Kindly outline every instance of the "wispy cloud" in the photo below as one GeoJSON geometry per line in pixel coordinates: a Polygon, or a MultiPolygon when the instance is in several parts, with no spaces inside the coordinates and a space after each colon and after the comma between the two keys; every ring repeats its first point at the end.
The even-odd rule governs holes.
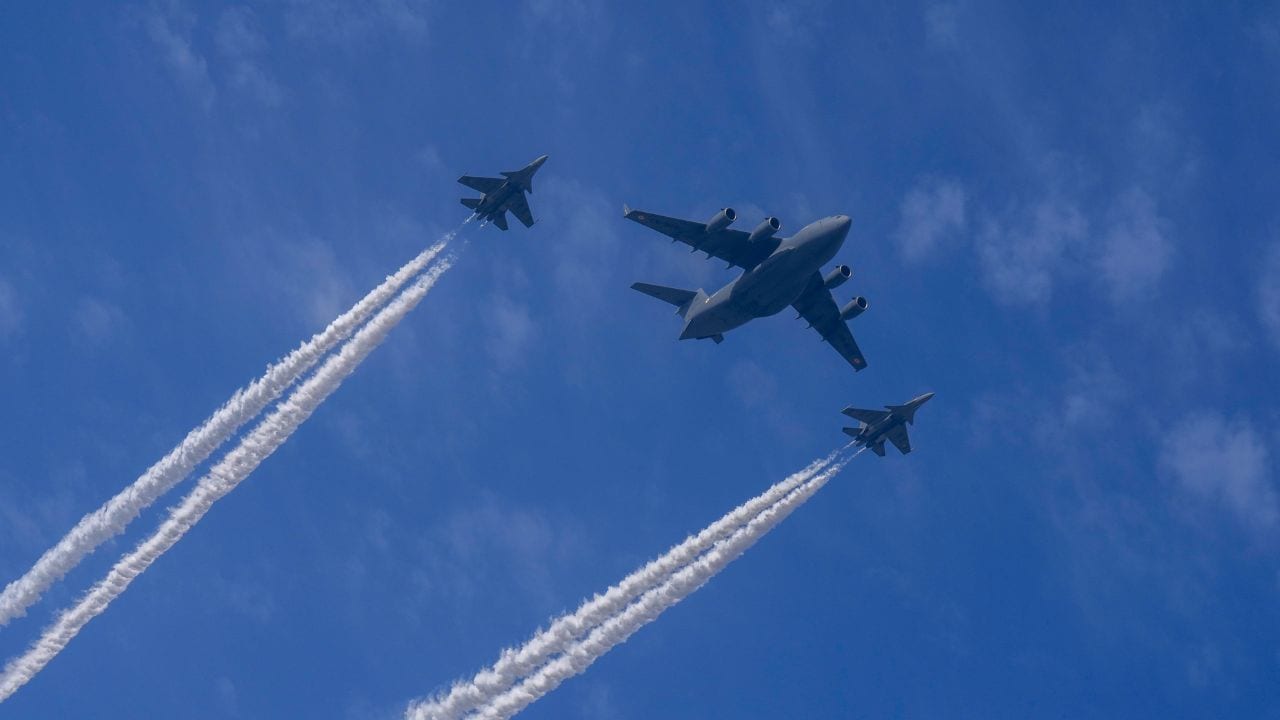
{"type": "Polygon", "coordinates": [[[4,278],[0,276],[0,341],[8,340],[17,334],[23,326],[24,316],[18,293],[13,284],[4,278]]]}
{"type": "Polygon", "coordinates": [[[96,346],[109,342],[118,332],[127,325],[128,320],[123,311],[116,305],[96,297],[84,297],[78,302],[74,316],[74,325],[77,340],[96,346]]]}
{"type": "Polygon", "coordinates": [[[1058,195],[1049,195],[1025,207],[1016,209],[1002,217],[988,219],[977,238],[977,251],[984,282],[997,300],[1012,305],[1020,304],[1043,305],[1051,299],[1056,276],[1069,255],[1075,253],[1086,240],[1089,224],[1074,202],[1058,195]]]}
{"type": "Polygon", "coordinates": [[[930,45],[940,48],[949,48],[957,46],[960,41],[960,6],[954,2],[940,2],[929,5],[925,10],[924,16],[926,39],[930,45]]]}
{"type": "Polygon", "coordinates": [[[931,257],[941,249],[944,242],[954,239],[966,226],[966,192],[960,183],[951,179],[927,177],[919,180],[914,188],[908,192],[901,205],[899,226],[895,234],[903,257],[912,263],[931,257]]]}
{"type": "Polygon", "coordinates": [[[488,303],[486,316],[491,332],[486,342],[486,346],[499,371],[507,371],[517,368],[529,354],[529,347],[535,338],[537,329],[528,306],[504,294],[495,296],[488,303]]]}
{"type": "Polygon", "coordinates": [[[1257,298],[1259,319],[1277,350],[1280,350],[1280,241],[1277,241],[1266,251],[1259,280],[1257,298]]]}
{"type": "Polygon", "coordinates": [[[429,3],[424,0],[374,0],[367,2],[359,0],[290,0],[285,11],[285,24],[287,35],[301,41],[355,49],[388,34],[410,42],[421,42],[427,38],[429,27],[429,3]]]}
{"type": "Polygon", "coordinates": [[[249,7],[232,7],[223,11],[217,23],[215,41],[219,54],[227,64],[227,84],[232,90],[252,99],[267,107],[278,107],[283,100],[283,93],[278,83],[267,70],[263,61],[268,48],[266,39],[261,30],[256,14],[249,7]]]}
{"type": "Polygon", "coordinates": [[[1158,215],[1154,201],[1145,191],[1135,188],[1124,195],[1113,212],[1112,224],[1102,239],[1097,261],[1098,271],[1112,301],[1117,304],[1149,298],[1169,267],[1173,253],[1173,244],[1168,236],[1169,222],[1158,215]]]}
{"type": "Polygon", "coordinates": [[[196,15],[174,0],[166,3],[155,4],[139,13],[138,17],[151,41],[159,52],[161,59],[177,85],[192,98],[195,103],[206,111],[211,109],[216,97],[216,89],[210,77],[206,58],[194,47],[193,32],[197,22],[196,15]]]}
{"type": "Polygon", "coordinates": [[[1204,412],[1188,416],[1172,428],[1164,438],[1160,459],[1161,464],[1188,496],[1197,501],[1216,504],[1230,512],[1248,531],[1270,535],[1280,523],[1280,500],[1266,440],[1246,418],[1227,419],[1218,413],[1204,412]]]}

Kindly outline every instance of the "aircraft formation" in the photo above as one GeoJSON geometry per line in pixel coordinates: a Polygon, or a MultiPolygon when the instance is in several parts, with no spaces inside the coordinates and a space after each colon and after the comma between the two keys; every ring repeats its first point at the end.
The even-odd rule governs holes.
{"type": "MultiPolygon", "coordinates": [[[[868,365],[847,324],[869,308],[867,299],[858,295],[840,307],[831,292],[851,279],[852,270],[842,263],[823,273],[823,268],[834,259],[847,238],[852,222],[848,215],[833,215],[810,223],[789,238],[778,235],[782,225],[777,217],[766,217],[750,232],[730,228],[739,216],[733,208],[724,207],[704,223],[635,210],[624,204],[624,217],[689,246],[692,252],[702,252],[742,271],[738,277],[713,293],[637,282],[631,288],[675,307],[683,323],[679,339],[709,339],[720,345],[726,333],[759,318],[774,316],[790,305],[857,373],[868,365]]],[[[463,175],[458,182],[483,194],[482,198],[462,198],[461,203],[473,211],[473,217],[508,230],[508,210],[528,228],[535,223],[526,195],[532,192],[532,178],[549,157],[545,154],[518,170],[501,172],[502,178],[463,175]]],[[[884,411],[847,408],[842,412],[860,422],[860,428],[843,428],[856,444],[884,457],[886,439],[904,455],[911,451],[906,425],[913,424],[915,411],[934,395],[931,391],[900,405],[886,405],[884,411]]]]}

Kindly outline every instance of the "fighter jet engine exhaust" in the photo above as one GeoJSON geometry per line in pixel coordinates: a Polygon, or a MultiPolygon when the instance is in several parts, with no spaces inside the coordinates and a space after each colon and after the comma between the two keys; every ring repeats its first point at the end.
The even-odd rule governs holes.
{"type": "Polygon", "coordinates": [[[846,265],[838,265],[824,276],[824,285],[826,289],[832,290],[842,285],[851,278],[851,268],[846,265]]]}
{"type": "Polygon", "coordinates": [[[454,257],[446,256],[429,269],[380,311],[256,427],[203,477],[153,534],[120,560],[77,604],[62,613],[27,652],[11,660],[0,674],[0,703],[8,698],[47,665],[78,633],[88,622],[101,613],[128,588],[129,584],[183,537],[211,508],[215,502],[229,493],[288,439],[343,382],[428,293],[435,283],[452,265],[454,257]]]}
{"type": "Polygon", "coordinates": [[[781,224],[778,218],[770,216],[764,219],[749,235],[748,240],[751,243],[759,242],[770,238],[781,229],[781,224]]]}
{"type": "Polygon", "coordinates": [[[705,224],[706,232],[711,233],[717,232],[726,228],[736,220],[737,214],[734,209],[726,207],[721,210],[705,224]]]}
{"type": "Polygon", "coordinates": [[[98,509],[86,515],[54,546],[43,554],[26,574],[8,584],[0,595],[0,626],[22,616],[48,589],[102,543],[119,534],[144,510],[169,491],[232,436],[241,426],[260,414],[265,408],[366,321],[430,263],[457,233],[451,231],[395,272],[326,328],[279,361],[269,366],[261,377],[238,391],[201,424],[190,432],[177,446],[134,481],[98,509]]]}
{"type": "Polygon", "coordinates": [[[446,696],[411,704],[405,714],[406,720],[456,720],[464,716],[476,718],[509,718],[555,688],[565,680],[584,671],[595,660],[708,581],[821,488],[859,453],[847,454],[848,445],[783,480],[635,572],[605,592],[584,603],[576,612],[561,617],[518,649],[503,650],[498,662],[466,683],[456,684],[446,696]]]}
{"type": "Polygon", "coordinates": [[[857,296],[841,308],[840,315],[842,320],[851,320],[862,314],[869,306],[868,300],[861,296],[857,296]]]}

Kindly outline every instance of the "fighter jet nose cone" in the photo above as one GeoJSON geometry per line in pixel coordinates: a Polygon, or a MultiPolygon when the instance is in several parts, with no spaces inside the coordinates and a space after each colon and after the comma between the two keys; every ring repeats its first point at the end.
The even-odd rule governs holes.
{"type": "Polygon", "coordinates": [[[934,396],[935,392],[928,392],[920,396],[919,402],[922,404],[930,400],[934,396]]]}

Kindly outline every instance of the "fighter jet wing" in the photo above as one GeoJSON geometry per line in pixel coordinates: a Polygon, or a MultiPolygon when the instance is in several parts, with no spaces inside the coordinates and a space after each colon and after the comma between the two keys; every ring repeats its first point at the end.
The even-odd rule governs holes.
{"type": "Polygon", "coordinates": [[[845,321],[841,319],[840,313],[830,292],[826,289],[821,275],[815,272],[804,290],[793,306],[800,314],[857,372],[866,367],[866,362],[845,321]]]}
{"type": "Polygon", "coordinates": [[[904,455],[911,452],[911,447],[908,432],[905,426],[899,424],[884,433],[886,438],[904,455]]]}
{"type": "Polygon", "coordinates": [[[457,179],[459,183],[485,194],[487,194],[495,190],[503,184],[505,180],[498,178],[494,178],[470,176],[465,175],[457,179]]]}
{"type": "Polygon", "coordinates": [[[877,423],[887,417],[890,413],[884,410],[870,410],[851,407],[846,407],[842,413],[865,424],[870,425],[877,423]]]}
{"type": "Polygon", "coordinates": [[[775,238],[749,243],[750,234],[741,230],[724,229],[708,233],[705,223],[669,217],[643,211],[634,210],[624,206],[624,216],[627,218],[692,247],[696,251],[701,251],[735,266],[745,269],[753,268],[772,254],[777,247],[779,240],[775,238]]]}
{"type": "Polygon", "coordinates": [[[517,192],[512,197],[508,204],[508,208],[517,219],[527,227],[531,227],[535,221],[533,217],[524,192],[517,192]]]}

